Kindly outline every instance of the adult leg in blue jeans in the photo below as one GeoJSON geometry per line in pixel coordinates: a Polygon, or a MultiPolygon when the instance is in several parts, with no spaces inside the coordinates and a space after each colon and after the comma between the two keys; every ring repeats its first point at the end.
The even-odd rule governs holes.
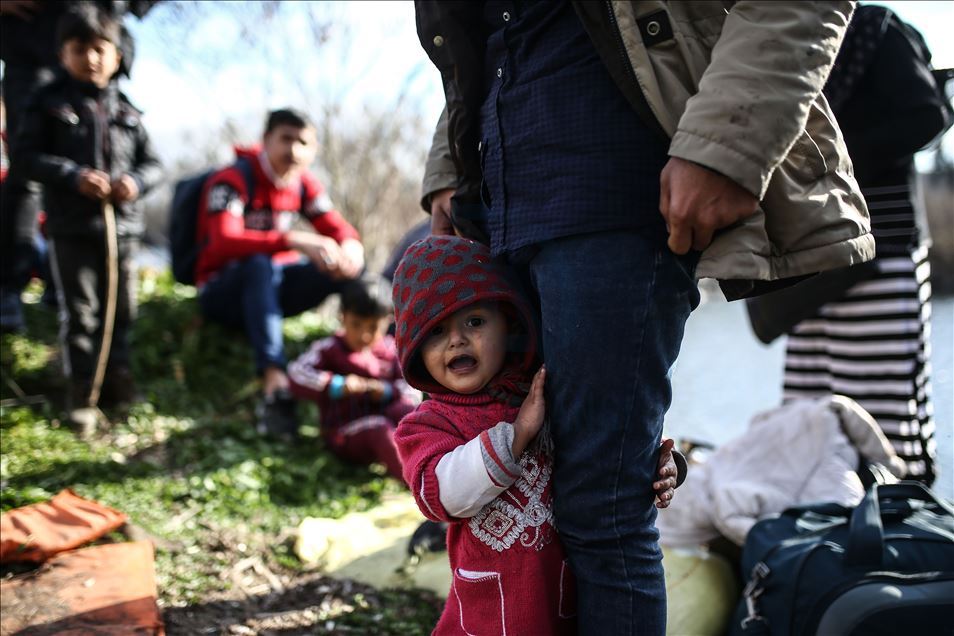
{"type": "Polygon", "coordinates": [[[282,321],[284,317],[296,315],[317,306],[330,295],[340,290],[341,282],[333,280],[306,261],[288,265],[275,265],[268,254],[258,254],[229,264],[206,283],[200,292],[199,302],[203,315],[216,322],[238,328],[243,328],[254,350],[256,370],[261,374],[269,366],[284,368],[286,363],[283,344],[282,321]]]}
{"type": "Polygon", "coordinates": [[[686,319],[700,301],[694,278],[694,257],[677,257],[666,246],[665,239],[651,232],[602,232],[541,243],[539,252],[528,262],[526,272],[537,294],[541,315],[544,359],[547,366],[547,404],[555,447],[554,498],[557,525],[579,583],[579,626],[582,634],[665,634],[666,617],[665,586],[655,521],[653,482],[664,415],[671,401],[670,371],[679,351],[686,319]]]}
{"type": "Polygon", "coordinates": [[[257,409],[257,429],[262,433],[288,440],[296,437],[298,426],[294,401],[288,390],[282,328],[282,318],[301,313],[320,304],[330,294],[340,291],[342,281],[333,280],[307,261],[286,265],[275,265],[268,254],[259,254],[232,263],[220,271],[204,285],[199,297],[200,308],[207,318],[226,325],[244,329],[254,351],[256,370],[263,378],[263,398],[257,409]]]}

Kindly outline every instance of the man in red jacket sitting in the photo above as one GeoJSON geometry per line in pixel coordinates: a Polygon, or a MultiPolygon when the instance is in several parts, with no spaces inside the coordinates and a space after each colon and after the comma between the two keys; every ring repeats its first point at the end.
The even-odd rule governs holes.
{"type": "Polygon", "coordinates": [[[343,283],[358,276],[364,268],[364,250],[356,230],[337,212],[322,185],[306,171],[315,158],[318,146],[315,128],[303,113],[283,108],[268,114],[262,147],[236,149],[239,160],[247,163],[244,169],[236,164],[220,171],[208,179],[203,192],[196,238],[201,249],[195,270],[201,310],[208,319],[244,329],[254,349],[257,371],[263,380],[263,399],[256,414],[258,431],[287,439],[297,434],[297,419],[286,373],[281,320],[319,305],[328,295],[338,292],[343,283]],[[313,231],[292,228],[299,216],[311,224],[313,231]],[[247,175],[252,177],[251,197],[247,175]]]}

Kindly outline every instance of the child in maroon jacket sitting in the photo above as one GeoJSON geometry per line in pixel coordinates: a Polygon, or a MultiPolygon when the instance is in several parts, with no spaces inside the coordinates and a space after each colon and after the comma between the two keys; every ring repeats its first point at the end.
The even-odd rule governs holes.
{"type": "Polygon", "coordinates": [[[403,381],[392,337],[385,335],[393,315],[389,283],[379,276],[368,274],[345,285],[341,295],[341,329],[333,335],[313,343],[308,350],[288,366],[291,392],[298,398],[316,401],[320,411],[322,436],[331,452],[345,460],[364,465],[377,462],[385,466],[389,475],[403,481],[400,462],[393,441],[393,432],[399,420],[415,408],[421,397],[403,381]]]}
{"type": "MultiPolygon", "coordinates": [[[[399,423],[395,439],[404,467],[404,476],[423,514],[431,520],[448,522],[447,544],[453,584],[434,634],[576,634],[576,584],[554,525],[551,488],[552,448],[544,421],[544,367],[538,369],[536,328],[531,308],[507,277],[507,271],[491,262],[488,248],[476,242],[451,236],[432,236],[410,245],[395,273],[393,292],[398,350],[404,375],[410,385],[428,393],[430,398],[399,423]]],[[[667,506],[680,477],[671,440],[663,441],[658,462],[660,479],[652,485],[661,508],[667,506]]]]}

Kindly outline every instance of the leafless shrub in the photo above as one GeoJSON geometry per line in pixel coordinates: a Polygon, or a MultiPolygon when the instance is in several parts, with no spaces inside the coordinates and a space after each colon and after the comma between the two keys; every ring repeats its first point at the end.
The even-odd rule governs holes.
{"type": "MultiPolygon", "coordinates": [[[[319,56],[344,69],[357,46],[348,19],[348,7],[341,3],[261,0],[238,3],[173,2],[162,3],[149,17],[169,46],[164,47],[168,65],[197,73],[190,81],[201,82],[227,63],[244,60],[275,70],[269,81],[293,94],[289,104],[307,112],[316,123],[321,144],[316,170],[343,215],[361,232],[372,269],[382,266],[393,243],[422,216],[418,203],[424,159],[434,122],[422,121],[420,96],[412,89],[421,72],[437,72],[423,62],[397,79],[394,96],[362,101],[357,88],[365,73],[359,68],[350,78],[329,84],[314,76],[310,69],[319,56]],[[224,22],[237,36],[231,46],[199,41],[189,35],[196,24],[213,18],[224,22]]],[[[170,184],[186,175],[229,162],[231,145],[257,141],[267,105],[261,104],[261,115],[252,127],[226,119],[215,133],[186,142],[194,150],[187,158],[168,168],[170,184]]],[[[166,187],[146,201],[151,237],[162,242],[172,187],[166,187]]],[[[417,47],[416,40],[405,44],[417,47]]]]}

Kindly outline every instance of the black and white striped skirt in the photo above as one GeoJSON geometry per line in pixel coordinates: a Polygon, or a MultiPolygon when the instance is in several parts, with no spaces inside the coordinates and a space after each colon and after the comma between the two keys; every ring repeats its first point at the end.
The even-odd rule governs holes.
{"type": "Polygon", "coordinates": [[[873,278],[855,285],[841,300],[825,304],[814,316],[799,323],[790,334],[787,342],[784,387],[784,400],[838,394],[853,398],[875,418],[899,455],[908,464],[909,478],[934,483],[936,444],[934,437],[935,429],[928,382],[930,371],[930,269],[925,246],[908,253],[877,258],[878,272],[873,278]]]}

